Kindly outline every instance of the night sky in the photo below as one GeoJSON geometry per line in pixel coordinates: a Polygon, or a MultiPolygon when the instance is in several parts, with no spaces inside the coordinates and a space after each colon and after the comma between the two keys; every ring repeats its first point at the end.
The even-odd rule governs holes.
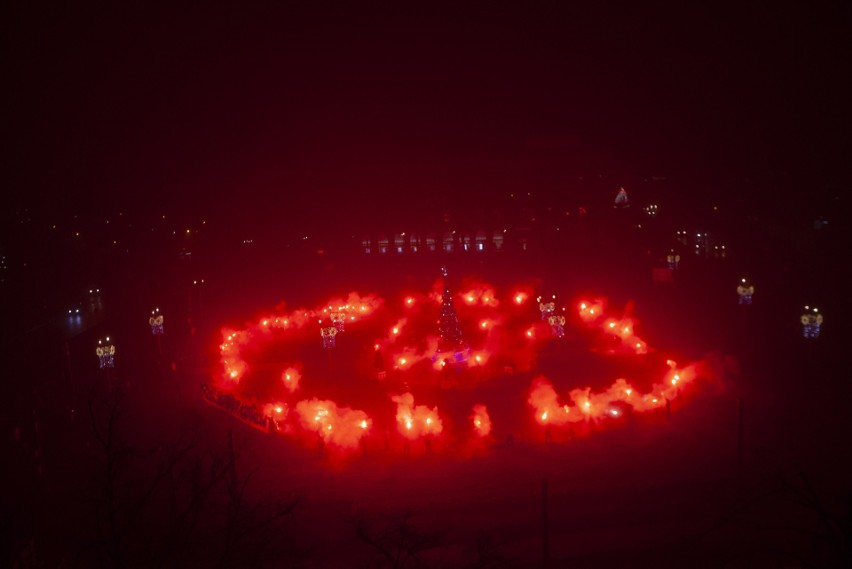
{"type": "Polygon", "coordinates": [[[452,196],[462,205],[497,199],[515,189],[547,195],[571,193],[573,181],[604,172],[615,183],[629,183],[644,176],[667,175],[686,182],[678,192],[723,194],[757,203],[803,191],[828,198],[849,180],[845,155],[850,123],[849,6],[764,3],[732,7],[638,6],[594,10],[590,4],[484,5],[444,10],[431,4],[389,12],[355,7],[298,7],[275,4],[154,8],[147,4],[71,6],[17,3],[5,15],[6,180],[17,205],[53,205],[59,212],[130,207],[140,210],[220,211],[249,220],[284,219],[293,224],[376,216],[377,203],[383,214],[426,208],[452,196]]]}

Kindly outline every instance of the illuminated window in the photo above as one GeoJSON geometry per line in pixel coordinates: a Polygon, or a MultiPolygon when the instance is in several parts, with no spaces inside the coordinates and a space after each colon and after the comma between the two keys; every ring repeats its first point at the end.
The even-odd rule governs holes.
{"type": "Polygon", "coordinates": [[[368,238],[364,238],[362,241],[362,251],[366,254],[370,254],[372,250],[371,245],[371,240],[368,238]]]}
{"type": "Polygon", "coordinates": [[[420,236],[416,234],[412,234],[409,239],[410,247],[411,252],[415,253],[419,251],[421,244],[421,240],[420,236]]]}
{"type": "Polygon", "coordinates": [[[485,247],[486,238],[486,233],[483,231],[478,231],[475,237],[475,249],[478,251],[484,251],[485,247]]]}
{"type": "Polygon", "coordinates": [[[387,236],[381,236],[378,242],[378,249],[379,253],[384,254],[388,252],[389,242],[387,236]]]}
{"type": "Polygon", "coordinates": [[[470,251],[471,249],[471,236],[469,235],[464,235],[462,239],[462,247],[464,251],[470,251]]]}
{"type": "Polygon", "coordinates": [[[396,253],[403,253],[405,249],[405,234],[401,234],[397,233],[394,238],[394,245],[396,253]]]}
{"type": "Polygon", "coordinates": [[[450,232],[445,232],[443,236],[443,250],[449,253],[453,252],[454,248],[454,235],[450,232]]]}
{"type": "Polygon", "coordinates": [[[492,240],[493,248],[498,251],[502,250],[504,242],[504,236],[502,231],[496,230],[493,234],[492,240]]]}
{"type": "Polygon", "coordinates": [[[435,236],[431,234],[429,234],[426,238],[426,247],[428,251],[433,252],[437,249],[435,236]]]}

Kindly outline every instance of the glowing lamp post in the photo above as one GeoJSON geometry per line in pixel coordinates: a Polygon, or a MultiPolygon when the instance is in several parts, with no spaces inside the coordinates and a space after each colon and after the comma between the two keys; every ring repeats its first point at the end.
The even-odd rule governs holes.
{"type": "Polygon", "coordinates": [[[96,349],[96,354],[99,359],[99,369],[107,369],[114,368],[114,362],[115,346],[110,341],[109,337],[107,337],[103,340],[99,340],[96,349]]]}
{"type": "Polygon", "coordinates": [[[814,339],[819,337],[821,325],[823,322],[823,316],[819,313],[818,308],[814,307],[804,306],[805,311],[801,317],[801,321],[803,328],[803,335],[805,338],[814,339]]]}
{"type": "Polygon", "coordinates": [[[336,327],[327,327],[321,328],[321,334],[323,343],[323,347],[329,349],[334,348],[336,344],[335,337],[338,331],[336,327]]]}
{"type": "Polygon", "coordinates": [[[742,278],[741,281],[737,287],[738,301],[738,305],[751,305],[754,292],[754,287],[746,278],[742,278]]]}
{"type": "Polygon", "coordinates": [[[548,318],[548,322],[551,326],[553,334],[556,338],[560,338],[564,337],[564,327],[566,320],[564,316],[560,315],[555,315],[548,318]]]}

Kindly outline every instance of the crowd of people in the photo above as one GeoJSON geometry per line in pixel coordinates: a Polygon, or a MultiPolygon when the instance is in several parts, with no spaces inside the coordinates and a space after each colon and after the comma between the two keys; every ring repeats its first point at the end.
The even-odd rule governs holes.
{"type": "Polygon", "coordinates": [[[244,403],[232,395],[218,391],[206,383],[202,383],[201,386],[202,397],[208,402],[228,412],[234,416],[249,424],[268,433],[270,426],[270,421],[269,417],[265,416],[260,412],[255,404],[244,403]]]}

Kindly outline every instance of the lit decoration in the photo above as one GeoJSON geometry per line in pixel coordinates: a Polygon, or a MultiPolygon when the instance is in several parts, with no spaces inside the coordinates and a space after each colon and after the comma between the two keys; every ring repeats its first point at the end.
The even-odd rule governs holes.
{"type": "Polygon", "coordinates": [[[363,410],[356,410],[346,407],[338,407],[334,401],[314,399],[299,401],[296,408],[302,427],[307,430],[316,432],[325,443],[329,443],[344,449],[352,449],[357,447],[363,436],[367,433],[371,426],[371,420],[363,410]]]}
{"type": "Polygon", "coordinates": [[[345,331],[346,312],[332,312],[330,315],[332,322],[338,333],[341,333],[345,331]]]}
{"type": "Polygon", "coordinates": [[[680,255],[678,254],[672,249],[666,258],[668,268],[673,270],[677,270],[679,266],[680,259],[680,255]]]}
{"type": "Polygon", "coordinates": [[[805,338],[814,339],[819,337],[820,333],[820,329],[823,322],[823,315],[819,311],[817,307],[804,306],[805,311],[801,317],[801,321],[803,328],[803,335],[805,338]]]}
{"type": "Polygon", "coordinates": [[[335,338],[338,332],[336,328],[332,326],[333,327],[325,327],[321,328],[321,335],[323,343],[323,347],[329,349],[335,347],[336,343],[335,338]]]}
{"type": "Polygon", "coordinates": [[[98,340],[98,344],[96,348],[96,354],[99,359],[99,369],[105,369],[114,368],[114,364],[115,346],[110,342],[110,338],[107,337],[103,340],[98,340]]]}
{"type": "Polygon", "coordinates": [[[160,312],[159,308],[155,308],[152,312],[149,318],[149,323],[153,335],[158,336],[164,334],[164,317],[160,312]]]}
{"type": "MultiPolygon", "coordinates": [[[[555,302],[551,301],[547,302],[543,302],[541,295],[536,299],[539,303],[539,307],[541,314],[541,321],[547,321],[554,314],[555,308],[555,302]]],[[[555,295],[552,295],[552,299],[555,300],[555,295]]]]}
{"type": "Polygon", "coordinates": [[[470,417],[474,432],[480,437],[484,437],[489,435],[491,431],[491,421],[486,406],[482,404],[475,404],[472,409],[472,413],[470,417]]]}
{"type": "Polygon", "coordinates": [[[746,278],[742,278],[737,287],[738,301],[738,305],[751,305],[754,292],[754,287],[746,278]]]}
{"type": "Polygon", "coordinates": [[[564,327],[566,320],[564,316],[560,315],[554,315],[549,318],[548,322],[551,326],[553,334],[556,338],[564,338],[564,327]]]}
{"type": "Polygon", "coordinates": [[[524,303],[527,299],[528,298],[528,294],[524,292],[516,292],[513,297],[515,304],[520,305],[524,303]]]}
{"type": "Polygon", "coordinates": [[[412,393],[405,393],[397,396],[391,396],[391,400],[397,404],[396,418],[398,431],[407,439],[412,440],[425,436],[441,434],[443,427],[437,407],[431,408],[424,405],[414,406],[414,399],[412,393]]]}
{"type": "Polygon", "coordinates": [[[658,210],[658,206],[655,204],[649,204],[643,208],[643,211],[650,217],[656,217],[658,210]]]}
{"type": "Polygon", "coordinates": [[[614,207],[619,208],[625,208],[630,206],[628,195],[624,187],[620,187],[614,201],[614,207]]]}

